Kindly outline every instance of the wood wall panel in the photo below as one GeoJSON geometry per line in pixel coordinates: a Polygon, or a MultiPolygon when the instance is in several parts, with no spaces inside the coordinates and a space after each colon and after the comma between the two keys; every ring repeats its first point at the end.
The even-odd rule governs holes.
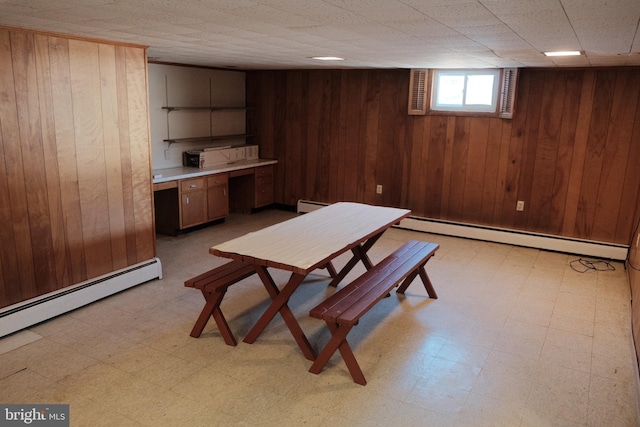
{"type": "Polygon", "coordinates": [[[59,171],[55,137],[55,118],[53,114],[53,100],[51,74],[51,59],[47,37],[42,35],[35,35],[36,49],[36,67],[38,79],[39,116],[41,121],[42,149],[44,160],[44,169],[47,184],[45,194],[47,201],[50,234],[52,249],[50,260],[54,265],[55,276],[51,276],[50,283],[50,290],[54,290],[59,283],[70,283],[69,270],[69,264],[66,258],[67,247],[64,234],[65,227],[61,199],[60,185],[58,183],[59,171]]]}
{"type": "Polygon", "coordinates": [[[111,271],[112,256],[109,222],[109,206],[107,186],[105,149],[101,107],[100,62],[99,47],[97,43],[90,43],[70,39],[69,46],[70,71],[72,92],[73,117],[76,148],[76,165],[78,173],[80,207],[87,275],[92,278],[111,271]]]}
{"type": "Polygon", "coordinates": [[[576,122],[581,124],[575,128],[575,138],[573,142],[573,149],[571,155],[572,159],[569,177],[568,190],[564,213],[560,215],[563,221],[563,226],[561,235],[570,236],[574,235],[580,198],[580,191],[576,191],[581,185],[583,175],[585,170],[584,166],[587,153],[587,143],[589,136],[589,127],[587,124],[593,112],[593,106],[595,91],[595,86],[596,70],[588,70],[583,73],[584,75],[579,101],[578,114],[578,121],[576,122]]]}
{"type": "Polygon", "coordinates": [[[25,294],[32,294],[37,293],[34,260],[33,255],[26,258],[19,256],[24,253],[32,253],[31,231],[29,227],[29,218],[27,196],[27,181],[24,164],[28,164],[28,149],[24,154],[27,158],[23,158],[22,145],[28,146],[29,131],[28,110],[25,104],[28,98],[28,93],[25,82],[28,78],[27,71],[29,60],[29,53],[32,48],[28,38],[23,34],[10,34],[11,45],[16,44],[19,48],[17,52],[12,49],[11,58],[13,62],[11,86],[2,91],[13,92],[9,95],[13,99],[14,105],[8,105],[10,117],[7,126],[15,126],[15,131],[10,140],[3,141],[9,189],[9,199],[12,203],[7,203],[11,208],[11,220],[8,224],[12,225],[18,262],[18,282],[10,284],[13,295],[17,295],[21,298],[25,294]]]}
{"type": "Polygon", "coordinates": [[[149,140],[145,48],[131,46],[119,46],[0,27],[0,62],[6,66],[0,74],[0,247],[0,308],[48,293],[151,258],[155,256],[149,140]]]}
{"type": "Polygon", "coordinates": [[[248,72],[247,103],[258,111],[250,126],[261,148],[261,154],[270,153],[279,160],[276,196],[278,203],[294,205],[301,199],[329,202],[348,200],[407,208],[419,216],[628,245],[637,214],[639,175],[637,161],[640,151],[637,114],[640,85],[640,69],[636,67],[620,68],[560,69],[522,69],[519,78],[515,113],[512,120],[487,117],[443,115],[409,116],[406,112],[409,70],[312,70],[248,72]],[[525,201],[524,213],[515,210],[517,200],[525,201]],[[383,184],[383,195],[376,195],[376,184],[383,184]]]}
{"type": "Polygon", "coordinates": [[[120,130],[118,112],[118,99],[115,46],[100,44],[98,48],[99,55],[101,114],[102,118],[105,161],[106,166],[105,173],[106,186],[108,205],[108,221],[111,252],[112,267],[118,270],[127,266],[126,238],[121,155],[120,150],[120,130]]]}
{"type": "MultiPolygon", "coordinates": [[[[122,204],[124,220],[127,265],[135,264],[138,260],[136,238],[135,208],[132,175],[131,152],[131,132],[129,126],[129,111],[128,104],[121,104],[118,109],[118,115],[119,131],[118,140],[120,144],[120,161],[122,177],[122,204]]],[[[126,57],[127,49],[121,46],[116,46],[116,87],[118,99],[126,99],[128,94],[126,57]]]]}
{"type": "Polygon", "coordinates": [[[80,199],[76,155],[76,147],[73,116],[73,109],[69,54],[69,39],[56,38],[49,41],[51,69],[52,92],[52,100],[55,122],[55,133],[54,137],[58,160],[60,193],[60,202],[63,207],[62,216],[65,228],[64,233],[64,238],[66,245],[66,262],[70,275],[63,281],[57,284],[62,287],[81,282],[87,277],[86,268],[86,260],[84,250],[84,238],[82,228],[80,199]]]}
{"type": "MultiPolygon", "coordinates": [[[[15,171],[22,171],[15,163],[16,149],[19,145],[19,131],[17,117],[13,72],[10,68],[0,74],[0,130],[3,143],[0,146],[2,157],[0,161],[0,174],[6,179],[0,179],[0,196],[3,201],[9,200],[13,191],[15,171]]],[[[16,235],[12,220],[14,208],[11,204],[2,202],[0,206],[0,221],[4,226],[0,227],[0,256],[3,274],[0,278],[2,286],[2,291],[0,295],[4,300],[19,300],[21,296],[21,289],[16,280],[7,280],[11,278],[19,278],[21,273],[16,242],[16,235]]],[[[0,64],[12,64],[11,42],[9,32],[0,32],[0,64]]]]}
{"type": "Polygon", "coordinates": [[[128,116],[129,158],[124,158],[131,173],[132,200],[133,206],[136,262],[142,262],[155,256],[155,230],[153,208],[151,151],[149,137],[150,133],[148,117],[148,98],[146,56],[144,49],[126,48],[124,54],[126,65],[126,73],[119,78],[126,78],[126,96],[128,116]]]}

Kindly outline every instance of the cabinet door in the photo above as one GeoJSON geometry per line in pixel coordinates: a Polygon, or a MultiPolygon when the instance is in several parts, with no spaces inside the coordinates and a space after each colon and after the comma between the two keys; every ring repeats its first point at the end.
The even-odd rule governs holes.
{"type": "Polygon", "coordinates": [[[180,212],[181,222],[181,228],[185,228],[203,223],[207,221],[207,195],[204,178],[182,180],[180,184],[181,196],[180,212]]]}
{"type": "Polygon", "coordinates": [[[267,166],[257,167],[255,170],[255,207],[258,208],[274,203],[274,168],[271,164],[267,166]]]}
{"type": "Polygon", "coordinates": [[[218,174],[208,177],[207,182],[207,190],[208,220],[214,220],[226,217],[229,212],[228,183],[228,174],[218,174]]]}

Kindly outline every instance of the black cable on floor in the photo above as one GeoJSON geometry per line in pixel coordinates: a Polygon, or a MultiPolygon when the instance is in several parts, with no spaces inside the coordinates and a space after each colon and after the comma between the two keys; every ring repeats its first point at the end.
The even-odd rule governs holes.
{"type": "Polygon", "coordinates": [[[570,265],[575,272],[584,273],[591,270],[598,271],[615,271],[615,268],[610,260],[591,260],[581,258],[571,261],[570,265]]]}

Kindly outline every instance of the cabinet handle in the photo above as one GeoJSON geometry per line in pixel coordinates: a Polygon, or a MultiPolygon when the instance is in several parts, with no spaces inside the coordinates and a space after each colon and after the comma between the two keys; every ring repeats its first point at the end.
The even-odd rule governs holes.
{"type": "Polygon", "coordinates": [[[226,188],[224,188],[223,191],[223,195],[227,196],[226,195],[226,188]]]}
{"type": "Polygon", "coordinates": [[[190,202],[188,195],[186,198],[186,204],[189,204],[190,202]]]}
{"type": "Polygon", "coordinates": [[[195,184],[190,184],[190,186],[188,187],[192,188],[196,188],[197,185],[195,184]]]}

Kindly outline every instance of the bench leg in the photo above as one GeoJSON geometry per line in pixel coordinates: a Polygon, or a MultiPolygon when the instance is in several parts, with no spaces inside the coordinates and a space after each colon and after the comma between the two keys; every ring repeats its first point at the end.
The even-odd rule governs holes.
{"type": "Polygon", "coordinates": [[[427,274],[425,269],[423,265],[419,271],[420,276],[422,280],[426,290],[430,298],[436,299],[438,298],[435,290],[430,279],[427,274]]]}
{"type": "Polygon", "coordinates": [[[366,385],[366,380],[348,343],[346,340],[346,336],[353,326],[342,326],[328,322],[327,325],[332,334],[330,339],[325,346],[309,370],[310,373],[319,374],[335,352],[337,350],[339,350],[346,365],[353,379],[357,384],[366,385]]]}
{"type": "Polygon", "coordinates": [[[402,294],[405,292],[408,287],[416,277],[418,275],[419,275],[430,298],[437,299],[437,294],[430,279],[427,274],[425,267],[426,262],[420,266],[409,275],[403,282],[396,292],[402,294]]]}
{"type": "Polygon", "coordinates": [[[404,293],[410,284],[411,284],[418,274],[419,267],[418,266],[415,270],[410,273],[401,284],[396,292],[399,293],[404,294],[404,293]]]}
{"type": "Polygon", "coordinates": [[[201,334],[208,321],[209,317],[213,317],[225,342],[229,345],[235,346],[237,343],[219,307],[222,300],[226,292],[226,288],[221,292],[216,292],[212,293],[206,292],[203,288],[202,292],[205,299],[206,303],[193,328],[189,335],[197,339],[201,334]]]}
{"type": "Polygon", "coordinates": [[[209,317],[212,316],[215,307],[219,304],[222,299],[223,294],[217,297],[219,298],[215,298],[203,289],[202,293],[206,301],[206,303],[199,316],[190,334],[191,337],[198,338],[201,334],[208,321],[209,317]]]}

